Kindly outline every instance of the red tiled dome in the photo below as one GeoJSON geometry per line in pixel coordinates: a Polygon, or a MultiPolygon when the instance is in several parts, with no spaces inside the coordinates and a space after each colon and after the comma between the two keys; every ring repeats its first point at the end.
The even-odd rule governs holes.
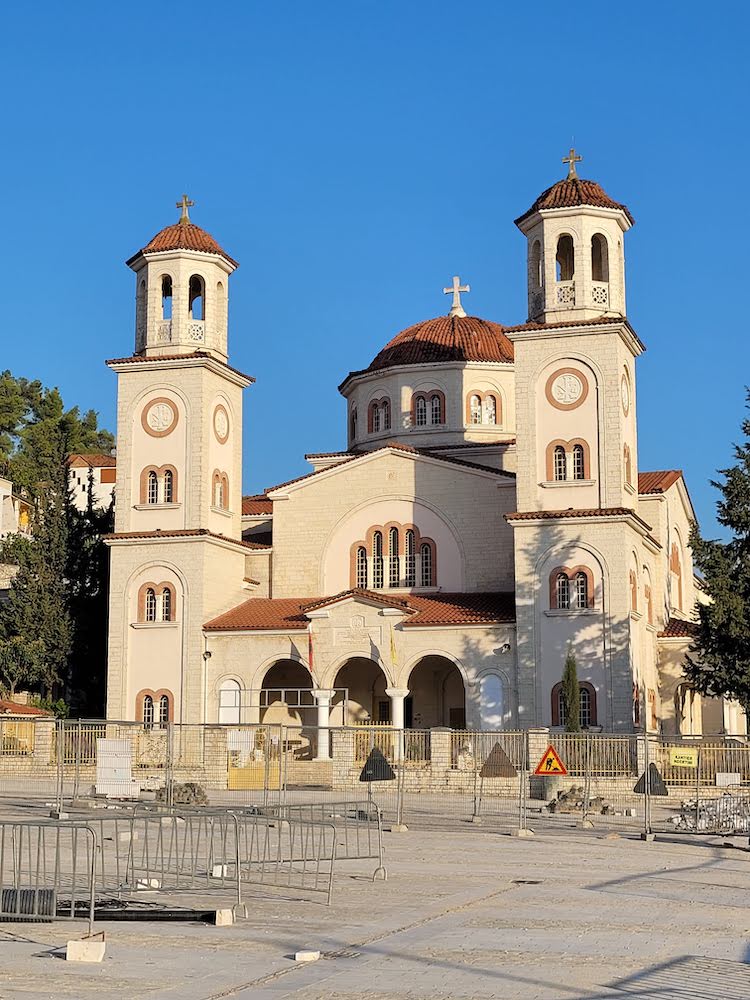
{"type": "Polygon", "coordinates": [[[547,189],[538,197],[529,210],[514,221],[517,225],[535,212],[544,209],[553,209],[583,206],[589,206],[616,209],[623,211],[632,225],[635,221],[626,206],[611,199],[599,184],[593,181],[578,178],[578,177],[562,179],[547,189]]]}
{"type": "Polygon", "coordinates": [[[367,370],[372,371],[400,365],[436,363],[460,361],[512,362],[514,357],[513,346],[500,325],[472,316],[445,315],[413,325],[399,333],[380,351],[367,370]]]}
{"type": "Polygon", "coordinates": [[[221,256],[237,267],[237,264],[219,245],[213,237],[203,229],[191,222],[179,222],[161,229],[138,254],[143,253],[177,250],[192,250],[221,256]]]}

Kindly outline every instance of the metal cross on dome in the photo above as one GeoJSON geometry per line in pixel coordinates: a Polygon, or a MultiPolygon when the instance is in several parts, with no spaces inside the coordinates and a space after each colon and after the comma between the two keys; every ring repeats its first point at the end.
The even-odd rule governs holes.
{"type": "Polygon", "coordinates": [[[453,300],[451,309],[449,315],[454,316],[465,317],[466,315],[462,305],[460,296],[462,292],[470,293],[470,285],[461,285],[459,276],[454,276],[452,280],[452,286],[443,288],[444,294],[453,294],[453,300]]]}
{"type": "Polygon", "coordinates": [[[179,222],[186,224],[190,222],[188,209],[194,206],[195,202],[189,199],[187,195],[183,194],[180,201],[176,202],[176,207],[181,208],[181,216],[179,222]]]}
{"type": "Polygon", "coordinates": [[[581,162],[583,158],[582,156],[576,154],[575,148],[571,147],[568,156],[562,158],[562,162],[569,164],[568,174],[567,179],[577,179],[576,163],[581,162]]]}

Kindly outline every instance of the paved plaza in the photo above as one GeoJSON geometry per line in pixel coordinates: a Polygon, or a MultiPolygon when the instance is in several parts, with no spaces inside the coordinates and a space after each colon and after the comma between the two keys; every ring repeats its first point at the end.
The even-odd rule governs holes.
{"type": "Polygon", "coordinates": [[[620,997],[738,1000],[750,996],[750,861],[744,838],[729,849],[718,839],[669,839],[646,845],[634,835],[617,837],[604,831],[548,830],[527,841],[469,826],[465,831],[386,833],[388,882],[370,882],[368,861],[352,861],[338,867],[333,905],[267,896],[251,898],[249,918],[227,928],[193,923],[102,923],[108,948],[102,965],[77,965],[61,960],[66,939],[86,933],[84,924],[0,924],[3,961],[0,966],[0,997],[6,998],[149,998],[273,1000],[482,1000],[486,998],[550,1000],[620,997]],[[294,963],[294,952],[306,948],[322,951],[321,960],[307,966],[294,963]]]}

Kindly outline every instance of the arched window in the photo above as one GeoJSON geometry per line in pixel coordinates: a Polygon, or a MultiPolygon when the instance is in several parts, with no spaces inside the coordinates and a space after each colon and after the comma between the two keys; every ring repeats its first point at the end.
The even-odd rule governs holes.
{"type": "Polygon", "coordinates": [[[198,275],[191,275],[189,283],[189,315],[192,320],[201,321],[205,319],[205,306],[204,283],[203,278],[198,275]]]}
{"type": "Polygon", "coordinates": [[[357,437],[357,410],[355,405],[351,410],[350,425],[350,436],[352,441],[356,441],[357,437]]]}
{"type": "Polygon", "coordinates": [[[675,540],[671,545],[669,562],[670,578],[670,605],[675,608],[682,610],[683,601],[682,564],[680,554],[680,547],[675,540]]]}
{"type": "Polygon", "coordinates": [[[158,504],[158,480],[157,473],[153,470],[148,473],[147,486],[147,504],[158,504]]]}
{"type": "Polygon", "coordinates": [[[625,443],[623,452],[624,458],[624,477],[626,485],[632,485],[632,471],[631,454],[629,446],[625,443]]]}
{"type": "Polygon", "coordinates": [[[381,429],[381,410],[376,401],[371,404],[372,418],[372,433],[378,433],[381,429]]]}
{"type": "Polygon", "coordinates": [[[654,610],[652,593],[652,589],[650,583],[646,583],[644,586],[644,602],[646,607],[648,624],[653,625],[654,623],[654,610]]]}
{"type": "Polygon", "coordinates": [[[162,319],[167,320],[172,318],[172,301],[173,293],[172,278],[168,275],[163,275],[161,281],[162,311],[162,319]]]}
{"type": "Polygon", "coordinates": [[[638,591],[637,576],[635,571],[631,569],[629,573],[630,597],[630,601],[631,611],[637,612],[638,608],[638,591]]]}
{"type": "Polygon", "coordinates": [[[554,481],[565,481],[567,477],[567,461],[565,449],[561,444],[554,447],[554,458],[553,467],[554,481]]]}
{"type": "Polygon", "coordinates": [[[597,233],[592,236],[591,247],[592,279],[597,282],[609,282],[608,261],[608,245],[605,237],[601,234],[597,233]]]}
{"type": "Polygon", "coordinates": [[[155,622],[157,619],[157,602],[155,590],[150,587],[145,591],[144,612],[144,618],[146,622],[155,622]]]}
{"type": "MultiPolygon", "coordinates": [[[[585,729],[597,724],[597,713],[596,690],[590,682],[579,682],[579,725],[585,729]]],[[[565,709],[562,691],[562,684],[559,682],[553,686],[551,693],[552,726],[566,726],[565,709]]]]}
{"type": "Polygon", "coordinates": [[[168,469],[164,473],[163,500],[164,503],[174,503],[174,476],[172,470],[168,469]]]}
{"type": "Polygon", "coordinates": [[[367,553],[364,546],[358,546],[356,554],[356,586],[361,589],[367,589],[367,553]]]}
{"type": "Polygon", "coordinates": [[[225,509],[225,477],[216,470],[213,477],[213,506],[220,509],[225,509]]]}
{"type": "Polygon", "coordinates": [[[503,681],[498,674],[484,674],[480,680],[480,704],[482,729],[494,731],[502,728],[506,720],[506,710],[505,706],[506,700],[503,681]]]}
{"type": "Polygon", "coordinates": [[[153,697],[147,694],[143,697],[142,714],[144,728],[152,729],[154,722],[154,706],[153,697]]]}
{"type": "Polygon", "coordinates": [[[430,587],[434,585],[433,580],[433,568],[432,547],[427,543],[423,543],[420,547],[420,574],[422,587],[430,587]]]}
{"type": "Polygon", "coordinates": [[[382,589],[384,585],[383,572],[383,537],[381,531],[376,531],[373,536],[373,589],[382,589]]]}
{"type": "Polygon", "coordinates": [[[416,586],[416,563],[415,540],[415,534],[413,530],[408,529],[405,534],[405,586],[410,587],[416,586]]]}
{"type": "Polygon", "coordinates": [[[570,608],[570,582],[566,573],[561,572],[556,576],[555,591],[555,607],[559,610],[566,610],[570,608]]]}
{"type": "Polygon", "coordinates": [[[241,691],[239,683],[233,679],[227,679],[222,682],[219,692],[219,715],[218,720],[220,724],[232,724],[236,725],[240,723],[241,703],[241,691]]]}
{"type": "Polygon", "coordinates": [[[575,605],[577,609],[586,609],[589,605],[588,578],[585,573],[579,571],[575,576],[574,580],[575,586],[575,605]]]}
{"type": "Polygon", "coordinates": [[[226,311],[226,296],[224,284],[219,280],[216,289],[216,299],[217,321],[220,331],[223,331],[226,327],[227,318],[226,311]]]}
{"type": "Polygon", "coordinates": [[[495,395],[490,394],[485,397],[484,404],[484,409],[485,423],[493,425],[497,423],[497,405],[495,395]]]}
{"type": "Polygon", "coordinates": [[[481,398],[478,394],[473,394],[470,399],[470,412],[471,424],[482,424],[482,403],[481,398]]]}
{"type": "Polygon", "coordinates": [[[171,590],[169,587],[165,587],[162,592],[161,599],[162,597],[162,621],[172,621],[174,609],[173,606],[173,595],[171,590]]]}
{"type": "Polygon", "coordinates": [[[382,406],[382,426],[383,430],[390,430],[391,426],[391,421],[390,400],[384,399],[382,406]]]}
{"type": "Polygon", "coordinates": [[[443,424],[442,407],[442,402],[441,397],[437,394],[433,394],[430,401],[431,405],[431,424],[443,424]]]}
{"type": "Polygon", "coordinates": [[[573,476],[573,480],[583,480],[585,477],[585,472],[584,449],[580,443],[573,446],[572,454],[573,476]]]}
{"type": "Polygon", "coordinates": [[[424,396],[418,396],[415,401],[415,422],[417,426],[425,426],[427,423],[427,403],[424,396]]]}
{"type": "Polygon", "coordinates": [[[400,582],[400,572],[398,550],[399,552],[399,533],[396,527],[389,528],[389,586],[392,588],[398,587],[400,582]]]}
{"type": "Polygon", "coordinates": [[[564,234],[559,237],[557,246],[556,259],[556,274],[558,282],[565,282],[573,280],[575,267],[574,260],[574,246],[572,236],[568,234],[564,234]]]}
{"type": "Polygon", "coordinates": [[[170,699],[166,694],[162,694],[159,699],[159,716],[158,718],[159,726],[163,728],[170,722],[170,699]]]}
{"type": "Polygon", "coordinates": [[[542,287],[543,281],[542,258],[542,250],[540,240],[535,240],[532,245],[531,251],[530,274],[532,286],[537,289],[542,287]]]}
{"type": "Polygon", "coordinates": [[[586,686],[581,686],[579,692],[579,721],[581,728],[588,728],[591,724],[591,695],[589,690],[586,686]]]}

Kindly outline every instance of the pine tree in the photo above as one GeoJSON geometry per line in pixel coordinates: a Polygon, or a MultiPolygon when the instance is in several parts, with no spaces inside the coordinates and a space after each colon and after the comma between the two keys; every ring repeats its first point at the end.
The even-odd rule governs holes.
{"type": "MultiPolygon", "coordinates": [[[[705,590],[711,602],[698,605],[697,632],[685,665],[686,678],[703,694],[737,700],[747,709],[750,704],[750,419],[746,418],[741,425],[745,441],[734,448],[735,465],[718,471],[724,481],[712,481],[712,485],[719,490],[721,497],[717,503],[717,521],[728,530],[730,538],[726,541],[703,539],[697,526],[693,526],[690,542],[695,565],[703,575],[705,590]]],[[[750,390],[745,403],[750,410],[750,390]]]]}
{"type": "Polygon", "coordinates": [[[565,722],[565,728],[567,732],[580,732],[580,691],[577,673],[577,665],[575,655],[569,647],[565,661],[561,686],[563,715],[565,722]]]}

